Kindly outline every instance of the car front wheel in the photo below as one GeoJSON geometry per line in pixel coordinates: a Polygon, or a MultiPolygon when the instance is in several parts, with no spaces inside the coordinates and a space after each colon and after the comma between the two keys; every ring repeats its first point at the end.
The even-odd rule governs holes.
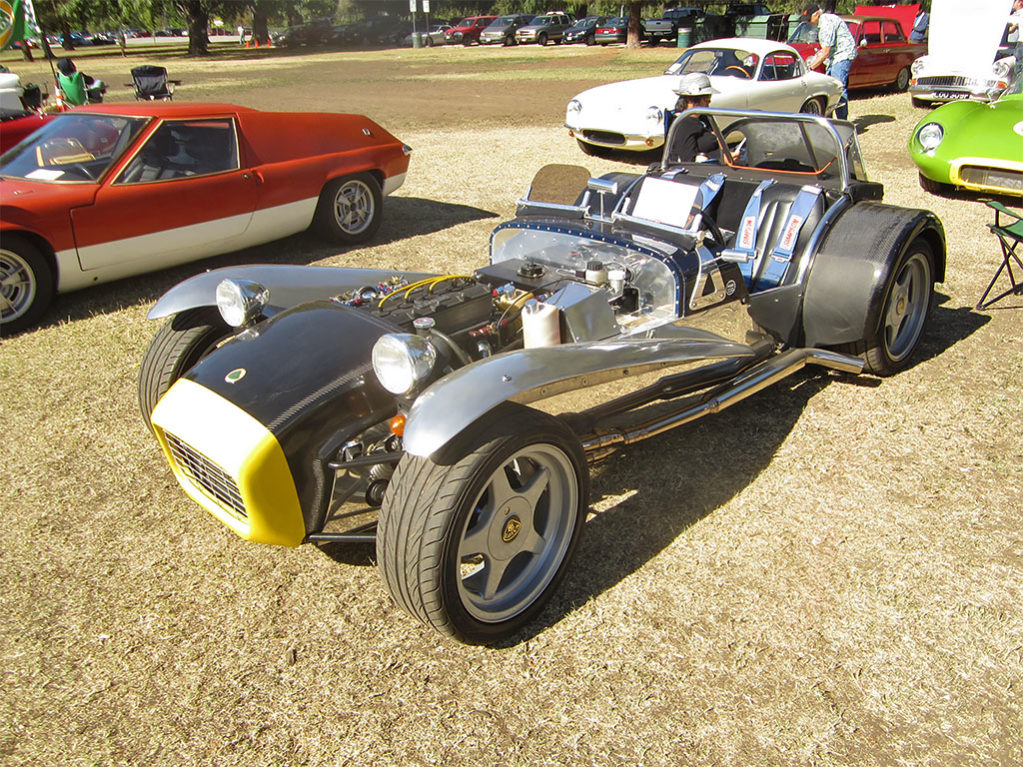
{"type": "Polygon", "coordinates": [[[139,369],[138,384],[138,394],[141,412],[148,427],[152,430],[151,419],[152,412],[159,400],[180,377],[233,333],[233,329],[226,324],[215,307],[200,307],[181,312],[170,319],[161,327],[148,346],[139,369]]]}
{"type": "Polygon", "coordinates": [[[38,247],[27,238],[15,233],[5,233],[0,248],[0,334],[6,335],[18,332],[34,324],[52,301],[54,293],[54,278],[51,266],[38,247]]]}
{"type": "Polygon", "coordinates": [[[354,244],[363,242],[371,237],[379,227],[382,207],[382,196],[380,185],[371,174],[363,173],[329,182],[322,190],[314,222],[321,234],[327,238],[343,244],[354,244]]]}
{"type": "Polygon", "coordinates": [[[545,34],[541,33],[537,38],[538,45],[545,46],[547,45],[547,37],[545,34]]]}
{"type": "Polygon", "coordinates": [[[586,142],[580,139],[576,139],[579,146],[585,155],[603,158],[608,157],[611,151],[604,147],[586,142]]]}
{"type": "Polygon", "coordinates": [[[564,576],[586,517],[588,481],[586,461],[579,440],[563,423],[548,415],[517,405],[505,404],[481,432],[466,455],[451,464],[434,463],[433,459],[406,455],[399,464],[384,496],[377,536],[377,556],[382,577],[395,602],[414,617],[438,631],[467,643],[493,643],[510,637],[536,616],[564,576]]]}

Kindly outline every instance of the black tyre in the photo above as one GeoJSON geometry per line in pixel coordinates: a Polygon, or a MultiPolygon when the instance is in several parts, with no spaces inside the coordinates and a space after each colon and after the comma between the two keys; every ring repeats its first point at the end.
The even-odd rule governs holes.
{"type": "Polygon", "coordinates": [[[546,46],[548,41],[547,35],[544,33],[540,33],[537,38],[538,45],[542,46],[546,46]]]}
{"type": "Polygon", "coordinates": [[[588,501],[588,472],[581,445],[571,430],[555,418],[518,405],[505,404],[480,433],[469,453],[451,465],[440,465],[427,458],[404,455],[385,493],[377,535],[377,555],[381,574],[390,593],[400,607],[433,629],[467,643],[496,642],[514,634],[536,616],[564,576],[585,520],[588,501]]]}
{"type": "Polygon", "coordinates": [[[372,236],[379,227],[382,209],[382,192],[376,179],[367,172],[331,181],[322,190],[314,221],[316,228],[324,237],[343,244],[352,244],[364,242],[372,236]]]}
{"type": "Polygon", "coordinates": [[[434,44],[432,37],[425,35],[422,41],[425,47],[432,47],[434,44]]]}
{"type": "Polygon", "coordinates": [[[924,239],[916,239],[890,267],[879,301],[873,301],[871,311],[867,319],[867,333],[862,344],[866,370],[880,376],[890,376],[907,368],[928,323],[933,296],[934,276],[934,257],[930,246],[924,239]]]}
{"type": "Polygon", "coordinates": [[[592,46],[596,43],[594,35],[587,35],[584,39],[585,45],[592,46]]]}
{"type": "Polygon", "coordinates": [[[609,156],[611,151],[607,148],[589,143],[577,138],[577,142],[580,148],[586,155],[596,157],[605,158],[609,156]]]}
{"type": "Polygon", "coordinates": [[[895,92],[903,92],[907,90],[911,77],[911,75],[909,67],[903,67],[898,73],[894,85],[895,92]]]}
{"type": "Polygon", "coordinates": [[[919,184],[924,190],[937,195],[947,195],[954,191],[955,187],[953,185],[936,181],[926,177],[922,174],[918,174],[919,184]]]}
{"type": "Polygon", "coordinates": [[[504,39],[503,44],[505,47],[512,46],[516,44],[516,38],[512,35],[506,35],[504,39]]]}
{"type": "Polygon", "coordinates": [[[139,369],[138,392],[140,407],[145,423],[152,430],[151,415],[158,401],[178,379],[232,333],[233,329],[223,321],[216,307],[202,307],[183,311],[170,319],[162,326],[148,346],[139,369]]]}
{"type": "Polygon", "coordinates": [[[800,108],[800,113],[815,115],[823,115],[824,110],[820,98],[810,98],[800,108]]]}
{"type": "Polygon", "coordinates": [[[52,301],[55,291],[55,280],[51,264],[35,244],[24,236],[14,233],[5,233],[0,244],[0,334],[7,335],[19,332],[35,324],[52,301]]]}

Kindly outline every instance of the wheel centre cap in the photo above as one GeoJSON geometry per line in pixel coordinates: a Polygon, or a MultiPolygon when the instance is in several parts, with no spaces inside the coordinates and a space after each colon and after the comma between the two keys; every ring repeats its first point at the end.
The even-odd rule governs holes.
{"type": "Polygon", "coordinates": [[[518,535],[521,530],[522,526],[520,519],[516,516],[510,516],[505,522],[502,528],[501,536],[503,543],[511,543],[518,535]]]}

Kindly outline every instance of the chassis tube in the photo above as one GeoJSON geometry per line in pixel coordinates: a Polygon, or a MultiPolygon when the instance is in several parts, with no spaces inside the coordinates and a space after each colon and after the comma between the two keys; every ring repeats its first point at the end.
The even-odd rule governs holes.
{"type": "Polygon", "coordinates": [[[732,382],[714,389],[698,404],[637,425],[630,429],[617,429],[583,436],[581,442],[589,460],[598,460],[621,448],[660,434],[711,413],[717,413],[802,369],[806,364],[814,364],[843,372],[856,374],[861,373],[864,363],[861,359],[823,349],[803,348],[789,350],[754,366],[732,382]]]}

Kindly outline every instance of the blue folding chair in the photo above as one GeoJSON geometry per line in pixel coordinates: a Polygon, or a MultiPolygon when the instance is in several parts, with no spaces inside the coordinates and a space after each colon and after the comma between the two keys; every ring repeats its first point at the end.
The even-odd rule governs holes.
{"type": "Polygon", "coordinates": [[[995,222],[987,226],[999,240],[1003,254],[1002,263],[978,302],[976,309],[984,309],[1011,294],[1023,295],[1023,263],[1018,249],[1023,241],[1023,215],[1014,211],[995,201],[988,201],[987,205],[995,210],[995,222]],[[1007,273],[1011,284],[1009,288],[990,300],[986,300],[1003,272],[1007,273]],[[1013,269],[1013,261],[1019,270],[1020,281],[1013,269]],[[1015,220],[1003,224],[1002,215],[1015,220]]]}

